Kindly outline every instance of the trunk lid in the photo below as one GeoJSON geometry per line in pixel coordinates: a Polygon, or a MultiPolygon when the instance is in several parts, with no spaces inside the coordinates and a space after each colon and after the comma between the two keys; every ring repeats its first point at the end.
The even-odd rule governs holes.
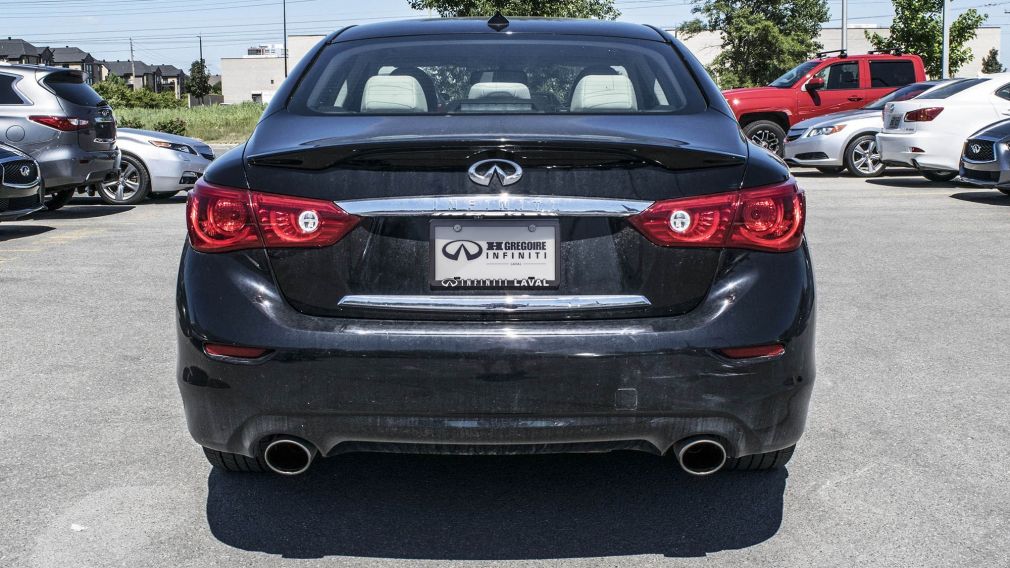
{"type": "Polygon", "coordinates": [[[83,75],[80,71],[71,70],[64,72],[57,72],[49,74],[43,78],[42,83],[56,95],[68,117],[84,119],[88,121],[87,127],[78,131],[78,143],[85,151],[109,151],[115,147],[116,135],[116,123],[111,106],[85,82],[83,75]]]}
{"type": "Polygon", "coordinates": [[[311,249],[270,249],[269,260],[283,295],[301,312],[324,316],[426,319],[531,319],[613,317],[673,315],[688,311],[703,299],[720,265],[721,250],[659,247],[651,243],[626,221],[628,216],[656,201],[739,189],[748,153],[735,121],[715,111],[683,116],[598,116],[306,117],[282,112],[264,119],[246,148],[246,174],[251,190],[330,200],[363,219],[359,226],[333,246],[311,249]],[[472,180],[467,170],[483,160],[506,160],[523,168],[520,180],[503,186],[505,170],[483,185],[472,180]],[[309,142],[293,147],[275,143],[291,131],[302,132],[309,142]],[[488,277],[463,277],[457,285],[446,284],[446,269],[488,277]],[[482,265],[468,272],[467,263],[478,248],[482,265]],[[538,252],[546,257],[542,263],[533,262],[538,252]]]}

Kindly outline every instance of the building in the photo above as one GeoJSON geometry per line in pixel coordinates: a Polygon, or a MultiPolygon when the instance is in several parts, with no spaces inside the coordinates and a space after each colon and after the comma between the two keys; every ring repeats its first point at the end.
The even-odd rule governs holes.
{"type": "Polygon", "coordinates": [[[76,47],[64,46],[66,47],[48,48],[51,52],[51,65],[71,69],[75,69],[83,72],[85,80],[88,84],[93,84],[100,81],[104,78],[104,72],[102,66],[96,62],[92,55],[76,47]]]}
{"type": "Polygon", "coordinates": [[[284,53],[284,48],[283,44],[261,44],[257,46],[247,48],[247,56],[279,57],[283,57],[284,53]]]}
{"type": "Polygon", "coordinates": [[[52,52],[48,47],[39,48],[22,39],[15,39],[9,36],[6,40],[0,39],[0,62],[24,64],[37,64],[48,65],[52,64],[52,52]]]}
{"type": "Polygon", "coordinates": [[[239,104],[245,102],[269,103],[284,79],[284,57],[244,57],[240,58],[221,58],[221,80],[223,100],[224,104],[239,104]]]}
{"type": "Polygon", "coordinates": [[[162,84],[162,76],[159,68],[140,61],[103,61],[99,62],[104,69],[103,76],[116,75],[123,79],[132,89],[146,89],[156,92],[160,92],[162,84]]]}
{"type": "Polygon", "coordinates": [[[186,91],[186,80],[188,76],[180,69],[171,65],[157,65],[156,68],[160,73],[162,81],[161,83],[160,92],[169,91],[173,92],[176,98],[181,98],[186,91]]]}
{"type": "MultiPolygon", "coordinates": [[[[976,77],[981,71],[981,62],[990,49],[997,48],[1002,55],[1000,27],[996,26],[983,26],[977,29],[976,37],[968,44],[974,56],[973,60],[957,72],[959,77],[976,77]]],[[[689,38],[681,38],[690,51],[706,66],[710,64],[722,49],[719,32],[704,32],[689,38]]],[[[868,52],[872,47],[865,33],[876,33],[887,38],[890,32],[888,27],[869,26],[849,27],[847,37],[849,53],[860,54],[868,52]]],[[[822,29],[817,41],[827,50],[839,49],[841,45],[841,27],[831,27],[822,29]]],[[[670,33],[676,35],[676,30],[668,29],[670,33]]]]}

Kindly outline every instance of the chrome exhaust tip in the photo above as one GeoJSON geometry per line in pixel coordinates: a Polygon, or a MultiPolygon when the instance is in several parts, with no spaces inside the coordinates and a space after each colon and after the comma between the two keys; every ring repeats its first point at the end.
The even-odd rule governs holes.
{"type": "Polygon", "coordinates": [[[264,461],[268,468],[275,473],[287,476],[293,476],[301,474],[307,471],[316,455],[317,451],[315,447],[301,440],[290,437],[278,437],[270,442],[265,448],[263,454],[264,461]]]}
{"type": "Polygon", "coordinates": [[[704,437],[699,437],[679,443],[676,450],[676,457],[683,470],[691,475],[703,476],[715,473],[722,469],[726,463],[728,457],[725,446],[715,439],[704,437]]]}

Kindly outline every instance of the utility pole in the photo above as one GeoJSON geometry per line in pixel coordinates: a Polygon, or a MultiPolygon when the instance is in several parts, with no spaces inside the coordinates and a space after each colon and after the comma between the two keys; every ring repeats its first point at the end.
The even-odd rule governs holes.
{"type": "Polygon", "coordinates": [[[199,59],[202,64],[204,60],[202,45],[202,35],[198,35],[199,43],[199,59]]]}
{"type": "Polygon", "coordinates": [[[949,0],[942,0],[942,52],[941,79],[949,79],[949,46],[950,26],[951,24],[949,10],[949,0]]]}
{"type": "Polygon", "coordinates": [[[136,73],[134,55],[134,51],[132,38],[133,37],[129,38],[130,50],[131,74],[131,88],[136,90],[136,82],[135,84],[136,73]]]}
{"type": "Polygon", "coordinates": [[[286,0],[282,0],[283,10],[283,35],[284,63],[284,77],[286,78],[288,75],[288,40],[286,28],[286,0]]]}
{"type": "Polygon", "coordinates": [[[843,51],[847,51],[847,42],[848,20],[848,0],[842,0],[841,11],[841,48],[843,51]]]}

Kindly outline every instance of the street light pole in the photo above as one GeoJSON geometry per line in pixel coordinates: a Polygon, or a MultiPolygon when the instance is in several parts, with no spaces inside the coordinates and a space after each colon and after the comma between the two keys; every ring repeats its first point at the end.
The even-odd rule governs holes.
{"type": "Polygon", "coordinates": [[[949,53],[950,27],[949,0],[942,0],[942,52],[941,79],[945,79],[949,78],[949,53]]]}
{"type": "Polygon", "coordinates": [[[841,48],[843,51],[847,51],[847,41],[848,19],[848,0],[842,0],[841,13],[841,48]]]}
{"type": "Polygon", "coordinates": [[[286,28],[286,0],[282,0],[283,10],[283,35],[284,63],[284,77],[286,78],[288,75],[288,40],[286,28]]]}

